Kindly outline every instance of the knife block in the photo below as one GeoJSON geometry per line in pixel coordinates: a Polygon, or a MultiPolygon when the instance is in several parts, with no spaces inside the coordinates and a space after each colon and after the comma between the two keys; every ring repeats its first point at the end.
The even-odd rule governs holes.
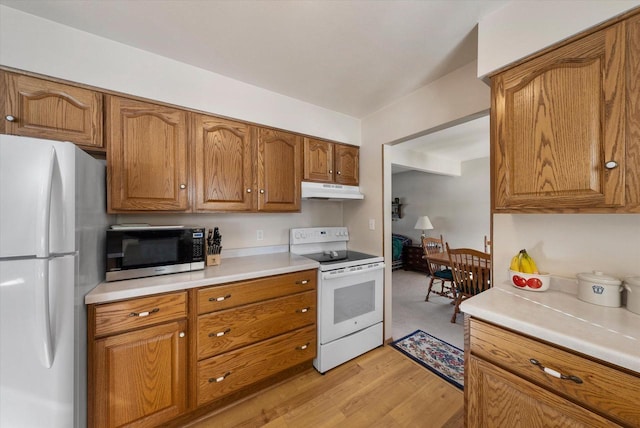
{"type": "Polygon", "coordinates": [[[219,254],[214,254],[212,255],[207,255],[206,258],[206,266],[213,266],[220,265],[221,261],[221,255],[219,254]]]}

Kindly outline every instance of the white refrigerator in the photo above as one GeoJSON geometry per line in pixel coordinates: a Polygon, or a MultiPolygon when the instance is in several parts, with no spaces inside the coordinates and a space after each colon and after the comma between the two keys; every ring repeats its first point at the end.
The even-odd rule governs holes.
{"type": "Polygon", "coordinates": [[[58,427],[86,427],[86,312],[83,296],[104,279],[105,232],[108,222],[105,200],[105,163],[91,157],[71,143],[4,135],[0,135],[0,428],[58,427]]]}

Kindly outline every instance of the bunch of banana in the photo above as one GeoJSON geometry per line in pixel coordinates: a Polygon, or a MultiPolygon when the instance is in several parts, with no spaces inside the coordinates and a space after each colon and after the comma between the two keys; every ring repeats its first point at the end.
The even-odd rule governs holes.
{"type": "Polygon", "coordinates": [[[525,249],[522,249],[511,259],[510,268],[513,272],[514,271],[531,274],[537,274],[539,273],[535,262],[531,256],[529,256],[525,249]]]}

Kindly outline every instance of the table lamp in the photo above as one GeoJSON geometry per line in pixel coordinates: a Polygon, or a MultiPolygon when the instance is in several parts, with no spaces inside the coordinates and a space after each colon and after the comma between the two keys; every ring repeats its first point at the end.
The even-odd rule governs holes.
{"type": "Polygon", "coordinates": [[[429,219],[427,215],[419,217],[414,227],[414,229],[421,229],[422,233],[421,237],[425,237],[425,230],[430,230],[435,228],[433,226],[429,219]]]}

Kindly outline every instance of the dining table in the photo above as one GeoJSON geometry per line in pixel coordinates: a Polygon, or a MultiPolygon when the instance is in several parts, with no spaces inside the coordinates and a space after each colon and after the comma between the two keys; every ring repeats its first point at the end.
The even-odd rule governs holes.
{"type": "MultiPolygon", "coordinates": [[[[443,252],[432,253],[427,256],[423,256],[424,260],[428,259],[429,261],[437,263],[450,268],[451,266],[449,255],[446,251],[441,251],[443,252]]],[[[488,267],[489,268],[491,268],[490,261],[488,267]]]]}

